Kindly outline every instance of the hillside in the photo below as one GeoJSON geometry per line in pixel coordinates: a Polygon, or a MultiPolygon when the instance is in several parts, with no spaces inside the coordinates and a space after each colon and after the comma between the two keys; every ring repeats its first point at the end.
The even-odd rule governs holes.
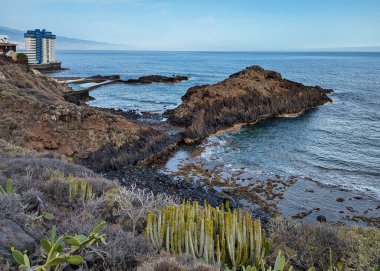
{"type": "MultiPolygon", "coordinates": [[[[89,40],[84,40],[80,39],[57,36],[56,45],[56,49],[61,50],[117,50],[128,49],[128,46],[120,44],[114,44],[108,43],[89,40]]],[[[8,35],[11,41],[19,43],[20,49],[24,49],[24,38],[23,36],[25,31],[10,28],[2,26],[0,26],[0,34],[8,35]]]]}
{"type": "Polygon", "coordinates": [[[65,100],[63,95],[68,89],[43,75],[27,71],[25,66],[12,64],[0,59],[0,138],[13,142],[19,145],[41,151],[53,151],[73,158],[78,161],[91,161],[91,164],[101,167],[109,168],[118,165],[134,164],[147,160],[171,147],[175,143],[173,138],[160,131],[131,122],[124,118],[89,106],[78,106],[65,100]]]}

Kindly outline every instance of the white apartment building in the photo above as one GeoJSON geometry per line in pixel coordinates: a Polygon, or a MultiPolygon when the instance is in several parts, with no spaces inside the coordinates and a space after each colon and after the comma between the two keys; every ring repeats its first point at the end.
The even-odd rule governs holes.
{"type": "Polygon", "coordinates": [[[55,42],[56,36],[49,32],[45,30],[36,29],[34,30],[29,30],[24,34],[25,46],[26,53],[28,57],[28,62],[31,64],[46,64],[50,63],[55,62],[55,42]]]}
{"type": "Polygon", "coordinates": [[[43,50],[42,55],[42,63],[48,63],[55,62],[55,39],[51,39],[43,38],[42,41],[43,50]]]}

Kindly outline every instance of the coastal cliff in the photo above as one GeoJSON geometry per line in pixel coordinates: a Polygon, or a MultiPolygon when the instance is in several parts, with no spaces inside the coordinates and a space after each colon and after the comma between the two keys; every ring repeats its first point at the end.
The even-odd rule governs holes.
{"type": "Polygon", "coordinates": [[[236,124],[249,123],[253,123],[262,119],[288,114],[295,114],[300,113],[308,109],[319,106],[331,101],[327,94],[332,92],[332,90],[324,89],[318,86],[312,87],[288,80],[282,78],[281,74],[273,71],[266,70],[258,66],[253,66],[232,75],[228,78],[218,83],[211,85],[196,86],[189,89],[182,99],[181,105],[174,109],[166,111],[165,115],[173,125],[187,127],[183,138],[187,142],[197,141],[221,130],[229,128],[236,124]]]}
{"type": "Polygon", "coordinates": [[[164,133],[149,127],[143,127],[124,118],[89,106],[78,106],[65,100],[64,95],[69,90],[64,85],[60,85],[47,77],[32,71],[28,72],[25,67],[0,60],[0,138],[28,148],[40,151],[53,151],[73,158],[78,161],[84,161],[100,168],[110,168],[146,162],[163,153],[175,145],[174,139],[164,133]]]}

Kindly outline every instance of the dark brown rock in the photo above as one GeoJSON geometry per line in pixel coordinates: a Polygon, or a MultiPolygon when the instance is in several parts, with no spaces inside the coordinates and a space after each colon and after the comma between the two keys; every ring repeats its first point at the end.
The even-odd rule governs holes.
{"type": "Polygon", "coordinates": [[[138,78],[138,79],[120,80],[120,82],[130,84],[141,84],[160,83],[178,83],[185,80],[189,80],[189,77],[185,76],[176,76],[170,77],[158,75],[149,75],[147,76],[143,76],[138,78]]]}
{"type": "Polygon", "coordinates": [[[326,222],[327,221],[326,217],[322,215],[318,215],[316,218],[317,221],[320,222],[326,222]]]}
{"type": "Polygon", "coordinates": [[[311,210],[307,211],[303,211],[291,216],[291,218],[296,219],[302,219],[306,217],[312,213],[313,211],[314,210],[311,210]]]}
{"type": "Polygon", "coordinates": [[[195,141],[206,137],[221,130],[229,128],[236,124],[249,123],[253,123],[262,119],[274,117],[286,114],[297,114],[311,108],[319,106],[331,101],[327,94],[333,91],[331,90],[323,89],[319,86],[311,87],[285,79],[277,72],[265,70],[258,66],[252,66],[242,71],[232,75],[225,80],[213,85],[196,86],[189,89],[186,94],[182,97],[182,104],[175,109],[166,111],[165,115],[172,124],[180,126],[186,127],[185,137],[185,141],[195,141]]]}
{"type": "Polygon", "coordinates": [[[152,159],[156,159],[170,150],[176,145],[176,141],[173,137],[162,131],[130,121],[123,117],[111,113],[87,106],[78,106],[65,100],[65,93],[71,91],[66,87],[43,75],[30,72],[23,66],[5,62],[0,59],[0,71],[2,75],[0,81],[0,138],[13,143],[39,151],[53,151],[73,158],[78,161],[90,162],[99,169],[103,168],[111,168],[140,163],[147,163],[152,159]]]}

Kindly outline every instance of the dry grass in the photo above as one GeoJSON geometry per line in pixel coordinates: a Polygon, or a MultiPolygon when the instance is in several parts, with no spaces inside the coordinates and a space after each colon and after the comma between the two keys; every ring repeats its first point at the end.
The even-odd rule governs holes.
{"type": "Polygon", "coordinates": [[[107,240],[108,244],[105,249],[106,257],[106,266],[111,270],[128,270],[135,269],[138,264],[147,260],[151,257],[156,253],[151,245],[144,236],[140,235],[136,236],[133,233],[124,231],[117,223],[112,225],[108,225],[105,230],[107,234],[107,240]]]}
{"type": "Polygon", "coordinates": [[[195,260],[189,255],[172,255],[160,254],[162,255],[157,255],[145,262],[137,268],[137,271],[219,271],[220,267],[207,264],[200,260],[195,260]]]}
{"type": "Polygon", "coordinates": [[[33,153],[33,151],[29,149],[18,146],[10,142],[0,139],[0,157],[7,156],[11,156],[24,155],[28,154],[33,153]]]}
{"type": "Polygon", "coordinates": [[[329,258],[329,250],[331,249],[333,257],[333,261],[335,265],[339,262],[344,263],[346,267],[355,270],[366,270],[367,268],[375,265],[380,257],[380,231],[372,228],[360,227],[348,227],[325,224],[304,224],[278,219],[274,219],[270,227],[270,240],[271,244],[272,258],[277,254],[279,250],[283,251],[296,270],[304,270],[309,267],[313,266],[321,270],[327,270],[329,258]]]}
{"type": "Polygon", "coordinates": [[[0,192],[0,219],[15,219],[19,216],[17,215],[23,213],[23,209],[21,204],[20,197],[17,195],[13,194],[7,195],[9,194],[4,194],[0,192]]]}

